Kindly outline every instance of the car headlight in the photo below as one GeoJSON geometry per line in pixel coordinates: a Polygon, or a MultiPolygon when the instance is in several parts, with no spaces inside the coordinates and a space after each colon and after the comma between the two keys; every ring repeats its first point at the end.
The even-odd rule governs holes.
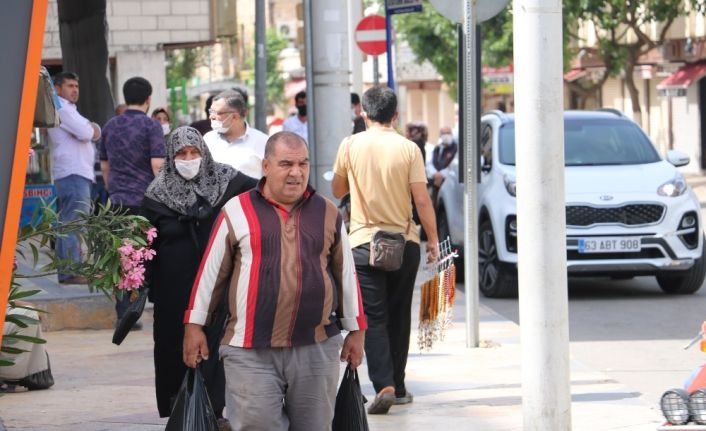
{"type": "Polygon", "coordinates": [[[685,193],[687,186],[686,182],[680,173],[671,180],[659,186],[657,190],[658,195],[669,197],[676,197],[681,195],[685,193]]]}
{"type": "Polygon", "coordinates": [[[516,196],[516,180],[514,176],[508,175],[506,174],[504,177],[504,184],[507,191],[512,197],[516,196]]]}

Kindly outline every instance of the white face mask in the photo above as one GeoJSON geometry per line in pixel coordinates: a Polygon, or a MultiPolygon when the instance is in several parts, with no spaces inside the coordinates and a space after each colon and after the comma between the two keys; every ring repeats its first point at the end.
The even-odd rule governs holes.
{"type": "Polygon", "coordinates": [[[189,160],[183,160],[175,159],[175,166],[177,171],[184,179],[189,180],[193,179],[199,172],[201,161],[201,157],[195,159],[189,160]]]}
{"type": "Polygon", "coordinates": [[[162,129],[163,133],[165,136],[169,134],[171,130],[170,128],[170,124],[168,123],[163,123],[165,124],[161,124],[162,129]]]}
{"type": "Polygon", "coordinates": [[[229,128],[230,127],[224,127],[224,122],[219,120],[211,120],[211,128],[218,133],[224,134],[228,132],[229,128]]]}
{"type": "Polygon", "coordinates": [[[442,134],[440,137],[440,143],[445,146],[451,145],[453,141],[453,135],[449,134],[442,134]]]}

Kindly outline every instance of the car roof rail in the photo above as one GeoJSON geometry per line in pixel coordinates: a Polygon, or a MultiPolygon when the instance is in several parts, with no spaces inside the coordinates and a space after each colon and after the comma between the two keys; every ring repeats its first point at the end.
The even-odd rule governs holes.
{"type": "Polygon", "coordinates": [[[501,121],[505,122],[509,121],[509,117],[507,116],[505,112],[498,110],[491,110],[483,113],[483,115],[496,115],[501,121]]]}
{"type": "Polygon", "coordinates": [[[620,117],[626,117],[626,115],[621,111],[617,109],[613,108],[607,108],[603,107],[605,108],[600,108],[598,109],[599,111],[608,112],[620,117]]]}

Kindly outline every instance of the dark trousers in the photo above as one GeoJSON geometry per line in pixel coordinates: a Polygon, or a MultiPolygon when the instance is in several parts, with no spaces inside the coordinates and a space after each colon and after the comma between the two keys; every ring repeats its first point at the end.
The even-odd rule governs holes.
{"type": "MultiPolygon", "coordinates": [[[[116,298],[115,307],[117,318],[119,321],[127,311],[130,305],[130,294],[126,292],[122,295],[122,299],[116,298]]],[[[117,212],[124,212],[128,215],[142,215],[141,207],[137,206],[117,205],[115,207],[117,212]]]]}
{"type": "Polygon", "coordinates": [[[411,309],[414,286],[420,259],[420,244],[408,241],[405,247],[402,267],[398,271],[389,272],[374,268],[369,265],[369,243],[352,249],[360,286],[368,327],[365,337],[365,350],[369,377],[377,393],[386,386],[393,386],[397,397],[403,397],[406,391],[404,379],[410,340],[411,309]]]}

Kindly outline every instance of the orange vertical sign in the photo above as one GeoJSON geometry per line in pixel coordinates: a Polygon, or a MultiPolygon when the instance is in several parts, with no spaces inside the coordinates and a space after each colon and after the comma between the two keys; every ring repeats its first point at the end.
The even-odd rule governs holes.
{"type": "MultiPolygon", "coordinates": [[[[14,150],[7,153],[0,154],[1,157],[12,157],[12,167],[6,211],[0,246],[0,328],[3,324],[5,317],[18,231],[25,180],[34,116],[37,92],[47,8],[47,0],[33,0],[29,26],[27,50],[26,55],[21,97],[14,150]]],[[[2,331],[0,331],[0,343],[2,340],[2,331]]]]}

